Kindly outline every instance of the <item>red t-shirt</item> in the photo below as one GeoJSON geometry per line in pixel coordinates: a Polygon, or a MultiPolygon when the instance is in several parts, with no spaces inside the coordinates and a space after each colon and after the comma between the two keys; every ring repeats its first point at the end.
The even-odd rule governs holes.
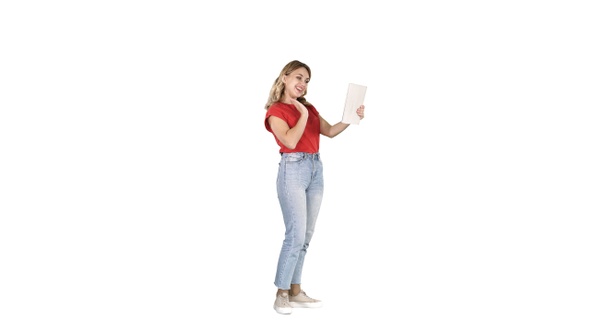
{"type": "Polygon", "coordinates": [[[280,148],[279,152],[283,152],[287,153],[294,152],[319,153],[320,127],[320,121],[319,114],[313,105],[306,105],[309,114],[306,126],[303,134],[301,138],[294,149],[289,149],[283,145],[272,131],[268,122],[268,118],[272,115],[282,119],[287,123],[290,128],[295,126],[301,115],[294,105],[280,102],[276,102],[268,108],[265,118],[265,126],[268,131],[272,133],[276,141],[280,148]]]}

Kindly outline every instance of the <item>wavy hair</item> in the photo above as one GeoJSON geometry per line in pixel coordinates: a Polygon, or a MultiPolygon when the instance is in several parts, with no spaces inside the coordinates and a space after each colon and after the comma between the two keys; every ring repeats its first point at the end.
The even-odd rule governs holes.
{"type": "MultiPolygon", "coordinates": [[[[265,109],[267,110],[273,104],[279,101],[284,93],[285,85],[282,80],[282,76],[291,74],[294,71],[302,67],[306,69],[309,74],[311,80],[311,71],[308,65],[297,60],[293,60],[284,66],[279,75],[275,80],[270,91],[267,103],[266,102],[265,109]]],[[[301,96],[297,98],[298,101],[305,105],[311,104],[303,97],[307,94],[307,89],[301,96]]]]}

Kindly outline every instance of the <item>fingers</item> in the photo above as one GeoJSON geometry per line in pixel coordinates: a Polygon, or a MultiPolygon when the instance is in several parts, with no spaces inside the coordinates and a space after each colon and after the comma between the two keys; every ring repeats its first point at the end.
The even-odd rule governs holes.
{"type": "Polygon", "coordinates": [[[364,109],[365,109],[364,105],[361,105],[357,110],[356,112],[358,116],[359,116],[361,120],[362,119],[364,118],[364,109]]]}

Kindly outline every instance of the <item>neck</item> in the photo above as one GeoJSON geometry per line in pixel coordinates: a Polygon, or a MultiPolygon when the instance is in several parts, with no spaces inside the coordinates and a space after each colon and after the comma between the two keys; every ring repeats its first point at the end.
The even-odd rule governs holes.
{"type": "Polygon", "coordinates": [[[279,100],[282,103],[288,104],[292,104],[291,98],[286,98],[288,97],[284,96],[279,100]]]}

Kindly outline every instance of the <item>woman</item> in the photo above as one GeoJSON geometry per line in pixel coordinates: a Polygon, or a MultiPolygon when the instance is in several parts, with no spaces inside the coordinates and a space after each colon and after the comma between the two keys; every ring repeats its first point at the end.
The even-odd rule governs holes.
{"type": "MultiPolygon", "coordinates": [[[[273,308],[280,314],[290,314],[293,308],[308,308],[321,307],[322,301],[309,297],[301,288],[301,277],[305,256],[313,234],[323,195],[323,167],[319,152],[319,144],[320,134],[332,138],[344,131],[350,125],[340,122],[333,126],[321,117],[315,107],[304,98],[311,76],[310,67],[299,61],[295,60],[286,64],[274,82],[266,105],[265,127],[274,137],[278,145],[281,156],[276,184],[279,202],[281,207],[285,228],[284,238],[278,261],[274,284],[278,288],[273,308]]],[[[356,111],[361,120],[364,116],[364,106],[360,106],[356,111]]]]}

